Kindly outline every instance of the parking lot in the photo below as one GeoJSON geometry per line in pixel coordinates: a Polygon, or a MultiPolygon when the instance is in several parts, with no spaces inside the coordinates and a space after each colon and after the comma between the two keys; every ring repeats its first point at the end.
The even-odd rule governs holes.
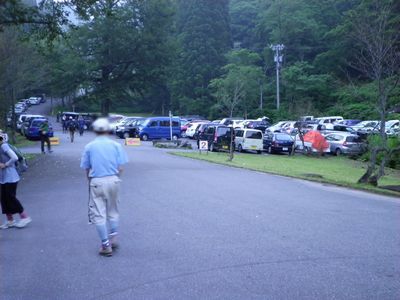
{"type": "MultiPolygon", "coordinates": [[[[200,299],[224,299],[264,298],[267,294],[282,299],[306,298],[311,299],[337,298],[342,299],[356,298],[395,299],[400,291],[398,246],[400,242],[398,233],[400,204],[396,199],[240,169],[236,169],[173,156],[163,149],[153,148],[151,142],[143,142],[140,147],[126,147],[130,160],[123,177],[123,190],[121,206],[121,248],[110,260],[98,256],[92,246],[97,241],[91,226],[87,225],[87,184],[83,173],[79,168],[79,161],[83,146],[94,137],[90,132],[70,143],[68,135],[61,132],[59,125],[55,125],[56,134],[62,142],[51,155],[41,156],[24,176],[19,194],[34,220],[28,229],[17,232],[10,230],[0,232],[0,254],[3,258],[0,264],[1,275],[0,287],[3,299],[29,299],[34,291],[37,300],[53,294],[58,299],[107,299],[111,293],[114,299],[183,299],[189,297],[200,299]],[[102,271],[106,267],[110,275],[105,279],[102,271]]],[[[36,147],[29,150],[40,152],[36,147]]]]}

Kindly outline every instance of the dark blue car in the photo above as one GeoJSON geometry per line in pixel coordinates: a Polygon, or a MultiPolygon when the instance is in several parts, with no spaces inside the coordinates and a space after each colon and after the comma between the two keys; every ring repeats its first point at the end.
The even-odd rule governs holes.
{"type": "Polygon", "coordinates": [[[263,149],[270,153],[270,154],[275,153],[285,152],[290,154],[292,153],[292,149],[294,142],[293,138],[288,134],[286,133],[268,132],[264,134],[263,143],[263,149]]]}
{"type": "MultiPolygon", "coordinates": [[[[141,124],[138,126],[139,132],[139,137],[144,141],[151,139],[171,139],[170,126],[170,117],[153,117],[147,119],[141,124]]],[[[176,140],[181,137],[181,133],[180,118],[173,117],[172,120],[172,140],[176,140]]]]}
{"type": "MultiPolygon", "coordinates": [[[[39,130],[42,123],[46,121],[46,119],[42,118],[39,118],[32,120],[26,132],[26,135],[27,139],[33,140],[36,139],[40,139],[40,137],[39,130]]],[[[51,124],[49,124],[49,129],[48,136],[53,138],[54,134],[51,124]]]]}

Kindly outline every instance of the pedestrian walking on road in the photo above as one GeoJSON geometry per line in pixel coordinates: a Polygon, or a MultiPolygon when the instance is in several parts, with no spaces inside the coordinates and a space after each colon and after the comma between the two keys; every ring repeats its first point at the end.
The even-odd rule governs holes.
{"type": "Polygon", "coordinates": [[[74,117],[70,117],[68,123],[68,129],[70,136],[71,143],[75,142],[74,141],[74,138],[75,132],[77,128],[77,124],[75,120],[75,119],[72,118],[74,117]]]}
{"type": "Polygon", "coordinates": [[[83,137],[83,135],[85,128],[85,121],[81,115],[78,120],[79,133],[81,137],[82,135],[83,137]]]}
{"type": "Polygon", "coordinates": [[[44,145],[45,143],[47,144],[48,152],[50,153],[52,152],[51,147],[51,145],[49,137],[49,128],[48,119],[41,124],[41,125],[39,129],[39,133],[41,141],[41,151],[44,155],[45,153],[45,149],[44,145]]]}
{"type": "Polygon", "coordinates": [[[117,248],[117,240],[119,221],[119,211],[118,207],[121,181],[120,178],[122,171],[122,165],[128,162],[127,155],[120,144],[110,139],[108,136],[111,129],[108,120],[104,118],[100,118],[93,123],[93,130],[97,136],[94,141],[85,146],[81,161],[81,168],[85,169],[89,183],[89,201],[88,205],[89,217],[89,222],[95,224],[101,243],[99,254],[103,256],[112,256],[113,250],[117,248]]]}
{"type": "Polygon", "coordinates": [[[4,134],[0,134],[0,175],[1,197],[1,201],[2,213],[6,215],[7,220],[4,224],[0,226],[1,229],[5,229],[13,227],[22,228],[29,224],[32,220],[26,213],[20,202],[16,197],[17,186],[20,178],[14,164],[18,161],[18,157],[6,142],[6,138],[4,134]],[[14,214],[20,214],[20,219],[17,223],[13,217],[14,214]]]}

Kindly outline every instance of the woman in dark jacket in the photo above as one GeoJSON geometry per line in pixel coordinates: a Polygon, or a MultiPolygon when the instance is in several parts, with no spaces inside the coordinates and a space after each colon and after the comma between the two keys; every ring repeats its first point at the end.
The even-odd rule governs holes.
{"type": "Polygon", "coordinates": [[[6,134],[0,134],[0,176],[1,198],[2,213],[6,215],[7,220],[4,224],[0,226],[1,229],[5,229],[13,227],[23,228],[33,220],[26,214],[23,207],[16,197],[17,183],[21,180],[15,167],[15,164],[18,158],[14,151],[10,148],[6,141],[6,134]],[[13,217],[14,214],[20,214],[20,219],[17,223],[13,217]]]}

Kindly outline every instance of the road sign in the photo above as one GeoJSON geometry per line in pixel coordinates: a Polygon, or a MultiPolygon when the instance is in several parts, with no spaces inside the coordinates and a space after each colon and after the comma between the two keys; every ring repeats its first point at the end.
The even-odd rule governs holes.
{"type": "Polygon", "coordinates": [[[204,151],[208,151],[208,141],[199,141],[199,150],[202,151],[202,150],[204,151]]]}
{"type": "Polygon", "coordinates": [[[49,138],[51,146],[52,145],[59,145],[60,143],[60,141],[58,137],[52,137],[50,138],[49,138]]]}
{"type": "Polygon", "coordinates": [[[139,138],[126,138],[125,141],[125,145],[130,146],[140,146],[141,144],[141,142],[139,138]]]}

